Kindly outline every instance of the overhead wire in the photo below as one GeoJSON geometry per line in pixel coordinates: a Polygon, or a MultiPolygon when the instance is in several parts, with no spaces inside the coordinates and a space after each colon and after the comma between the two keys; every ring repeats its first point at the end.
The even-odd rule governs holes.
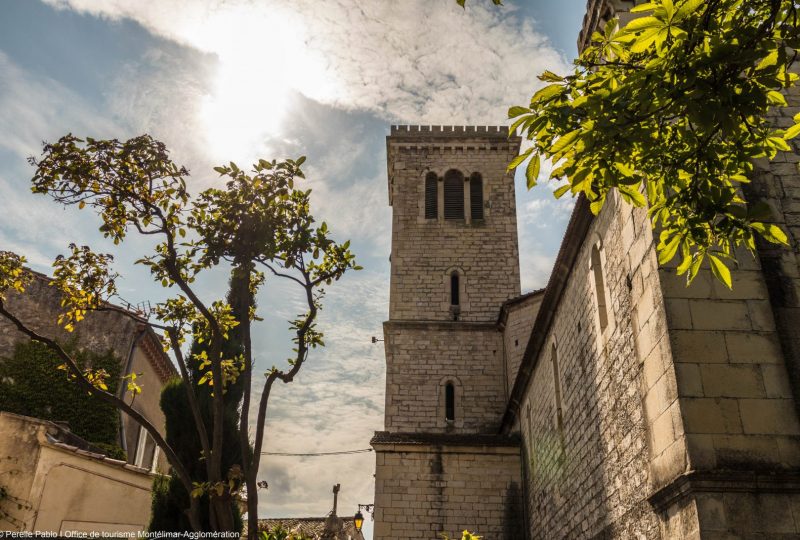
{"type": "Polygon", "coordinates": [[[277,452],[270,452],[262,451],[261,455],[281,456],[298,457],[315,457],[324,456],[341,455],[356,454],[372,452],[373,448],[365,448],[367,449],[362,449],[338,451],[327,452],[305,453],[277,452]]]}

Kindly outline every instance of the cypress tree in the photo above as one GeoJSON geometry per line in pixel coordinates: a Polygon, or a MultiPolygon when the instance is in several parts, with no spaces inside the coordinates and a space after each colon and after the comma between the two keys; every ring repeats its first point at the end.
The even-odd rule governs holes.
{"type": "MultiPolygon", "coordinates": [[[[202,458],[202,448],[188,400],[185,386],[187,382],[177,377],[163,387],[159,404],[165,416],[166,441],[175,450],[182,462],[187,464],[193,482],[207,482],[206,468],[202,458]]],[[[189,495],[173,471],[169,477],[158,477],[154,482],[150,531],[184,532],[192,530],[185,511],[189,508],[189,495]]],[[[226,386],[223,443],[223,470],[228,470],[235,465],[241,465],[242,451],[238,432],[240,416],[239,412],[244,390],[243,377],[226,386]]],[[[189,360],[203,351],[205,345],[193,342],[187,360],[191,378],[204,422],[209,434],[212,430],[212,386],[195,384],[202,375],[196,362],[189,360]]],[[[234,277],[230,280],[227,300],[237,321],[245,322],[250,315],[246,300],[250,297],[247,281],[234,277]]],[[[224,349],[224,358],[233,358],[243,353],[244,347],[238,325],[230,331],[224,349]]],[[[231,503],[237,529],[242,530],[241,511],[233,499],[231,503]]],[[[202,515],[204,531],[212,531],[208,511],[202,515]]],[[[208,508],[208,495],[204,494],[201,500],[201,508],[208,508]]]]}

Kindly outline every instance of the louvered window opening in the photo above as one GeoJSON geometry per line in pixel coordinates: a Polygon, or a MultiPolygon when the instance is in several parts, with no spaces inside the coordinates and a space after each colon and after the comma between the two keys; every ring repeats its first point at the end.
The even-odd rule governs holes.
{"type": "Polygon", "coordinates": [[[470,196],[471,216],[472,220],[484,220],[484,214],[483,191],[482,178],[480,174],[475,173],[470,178],[470,196]]]}
{"type": "Polygon", "coordinates": [[[436,219],[438,216],[438,199],[437,178],[435,173],[430,173],[426,176],[425,183],[425,219],[436,219]]]}
{"type": "Polygon", "coordinates": [[[451,170],[445,175],[444,184],[444,215],[445,219],[465,219],[464,206],[464,180],[463,176],[460,172],[451,170]]]}

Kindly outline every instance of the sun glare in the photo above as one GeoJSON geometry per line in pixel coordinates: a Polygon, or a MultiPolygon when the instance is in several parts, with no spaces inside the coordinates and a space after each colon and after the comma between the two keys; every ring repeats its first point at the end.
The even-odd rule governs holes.
{"type": "Polygon", "coordinates": [[[218,14],[203,21],[194,33],[192,41],[204,43],[204,48],[215,53],[218,59],[218,66],[212,93],[203,98],[199,113],[210,155],[212,159],[248,161],[265,150],[265,144],[268,139],[280,136],[289,119],[292,93],[299,92],[318,99],[332,86],[320,56],[307,47],[306,28],[297,14],[281,10],[271,10],[269,17],[262,11],[243,7],[218,14]]]}

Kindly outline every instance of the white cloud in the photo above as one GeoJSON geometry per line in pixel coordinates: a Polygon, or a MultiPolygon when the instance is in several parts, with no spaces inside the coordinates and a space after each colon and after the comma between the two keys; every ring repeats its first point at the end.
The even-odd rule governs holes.
{"type": "Polygon", "coordinates": [[[356,238],[361,242],[367,242],[371,249],[366,253],[358,253],[363,256],[370,255],[388,257],[390,246],[391,209],[388,205],[386,181],[381,178],[360,178],[352,183],[341,186],[337,186],[327,182],[313,182],[309,184],[314,191],[312,195],[312,207],[317,220],[335,224],[336,239],[356,238]]]}
{"type": "Polygon", "coordinates": [[[520,217],[520,223],[524,225],[531,225],[537,228],[553,228],[560,229],[563,221],[569,217],[574,206],[575,200],[567,194],[560,199],[548,198],[534,199],[526,202],[522,205],[520,217]]]}
{"type": "MultiPolygon", "coordinates": [[[[276,384],[271,397],[265,440],[265,451],[306,453],[368,448],[368,443],[374,431],[383,429],[384,375],[383,343],[371,344],[371,335],[381,336],[381,323],[387,317],[388,303],[387,275],[365,272],[360,275],[346,277],[330,287],[318,324],[325,335],[326,348],[313,351],[295,381],[288,385],[276,384]]],[[[331,509],[331,485],[341,483],[339,515],[354,513],[357,503],[372,502],[374,485],[371,473],[374,469],[374,453],[309,458],[266,456],[262,459],[261,477],[269,482],[270,488],[260,498],[261,516],[325,514],[331,509]]]]}
{"type": "MultiPolygon", "coordinates": [[[[508,105],[525,102],[538,83],[534,76],[545,69],[564,72],[566,63],[527,22],[519,22],[512,7],[496,8],[473,1],[465,12],[451,0],[370,0],[296,0],[292,2],[273,0],[47,0],[50,4],[110,18],[131,18],[154,33],[204,53],[171,52],[156,45],[142,58],[108,74],[110,85],[103,89],[114,120],[103,119],[96,109],[53,81],[33,80],[0,54],[0,125],[15,137],[0,137],[0,144],[21,156],[37,151],[40,139],[71,131],[117,137],[145,131],[165,140],[177,160],[206,182],[213,181],[208,166],[224,159],[247,163],[251,158],[274,155],[271,149],[303,149],[291,127],[304,115],[300,108],[311,99],[331,109],[358,112],[397,123],[476,124],[504,123],[508,105]]],[[[315,352],[292,385],[277,385],[268,416],[266,450],[310,452],[366,447],[373,431],[383,427],[384,359],[382,343],[370,344],[371,335],[380,336],[388,305],[388,272],[379,268],[346,277],[331,287],[319,322],[328,346],[315,352]]],[[[366,255],[388,255],[389,215],[383,165],[363,171],[353,169],[382,157],[348,121],[312,129],[324,117],[314,114],[303,133],[324,135],[323,149],[307,166],[315,215],[328,221],[338,240],[350,237],[367,246],[366,255]]],[[[342,482],[340,516],[354,510],[357,503],[372,502],[374,454],[308,459],[271,457],[264,460],[263,476],[271,485],[261,502],[264,515],[326,514],[330,507],[330,485],[342,482]]],[[[546,211],[561,217],[561,205],[534,207],[520,198],[523,287],[544,286],[553,261],[525,216],[540,216],[546,211]]],[[[260,362],[280,364],[289,348],[286,338],[268,325],[296,314],[302,303],[294,294],[283,291],[260,302],[271,316],[258,336],[260,362]]],[[[0,240],[46,247],[55,225],[37,228],[25,202],[21,200],[17,227],[4,217],[0,240]]],[[[144,286],[136,290],[140,300],[154,292],[144,286]]]]}
{"type": "Polygon", "coordinates": [[[33,76],[12,62],[7,55],[0,51],[0,71],[3,75],[0,79],[0,124],[4,135],[0,140],[0,149],[5,149],[22,158],[40,153],[42,140],[54,140],[68,131],[79,133],[91,132],[101,136],[113,136],[118,130],[114,123],[103,118],[97,117],[93,108],[78,95],[53,79],[33,76]]]}
{"type": "Polygon", "coordinates": [[[117,73],[111,74],[110,86],[104,91],[105,105],[118,122],[126,127],[126,132],[137,135],[147,133],[164,142],[170,150],[172,158],[176,163],[190,165],[191,173],[209,177],[213,166],[219,164],[207,153],[208,142],[205,138],[198,107],[210,90],[214,58],[182,49],[168,50],[155,46],[146,51],[142,57],[122,65],[117,73]]]}
{"type": "MultiPolygon", "coordinates": [[[[231,0],[227,1],[151,0],[48,0],[51,4],[107,17],[134,19],[155,33],[217,57],[215,78],[203,95],[189,96],[197,107],[202,138],[209,143],[208,152],[226,157],[234,153],[250,157],[290,119],[291,97],[294,91],[323,104],[372,112],[388,120],[413,123],[453,124],[474,123],[504,123],[508,105],[524,102],[539,83],[534,76],[545,69],[566,71],[566,62],[528,22],[518,20],[512,7],[499,8],[475,3],[465,11],[450,1],[433,2],[422,0],[356,2],[352,0],[298,0],[294,2],[231,0]]],[[[158,77],[171,77],[174,70],[165,70],[158,77]]],[[[176,95],[175,100],[187,99],[185,95],[176,95]]]]}
{"type": "Polygon", "coordinates": [[[0,50],[0,118],[0,149],[7,152],[0,175],[0,249],[10,249],[26,257],[36,270],[48,271],[54,256],[64,251],[70,242],[79,241],[81,236],[95,227],[87,211],[81,215],[65,210],[45,196],[31,194],[30,181],[35,169],[26,163],[26,157],[40,155],[42,140],[53,141],[70,130],[76,134],[91,133],[100,136],[113,136],[118,129],[113,122],[97,116],[91,106],[77,94],[50,78],[32,75],[17,65],[6,55],[0,50]]]}

